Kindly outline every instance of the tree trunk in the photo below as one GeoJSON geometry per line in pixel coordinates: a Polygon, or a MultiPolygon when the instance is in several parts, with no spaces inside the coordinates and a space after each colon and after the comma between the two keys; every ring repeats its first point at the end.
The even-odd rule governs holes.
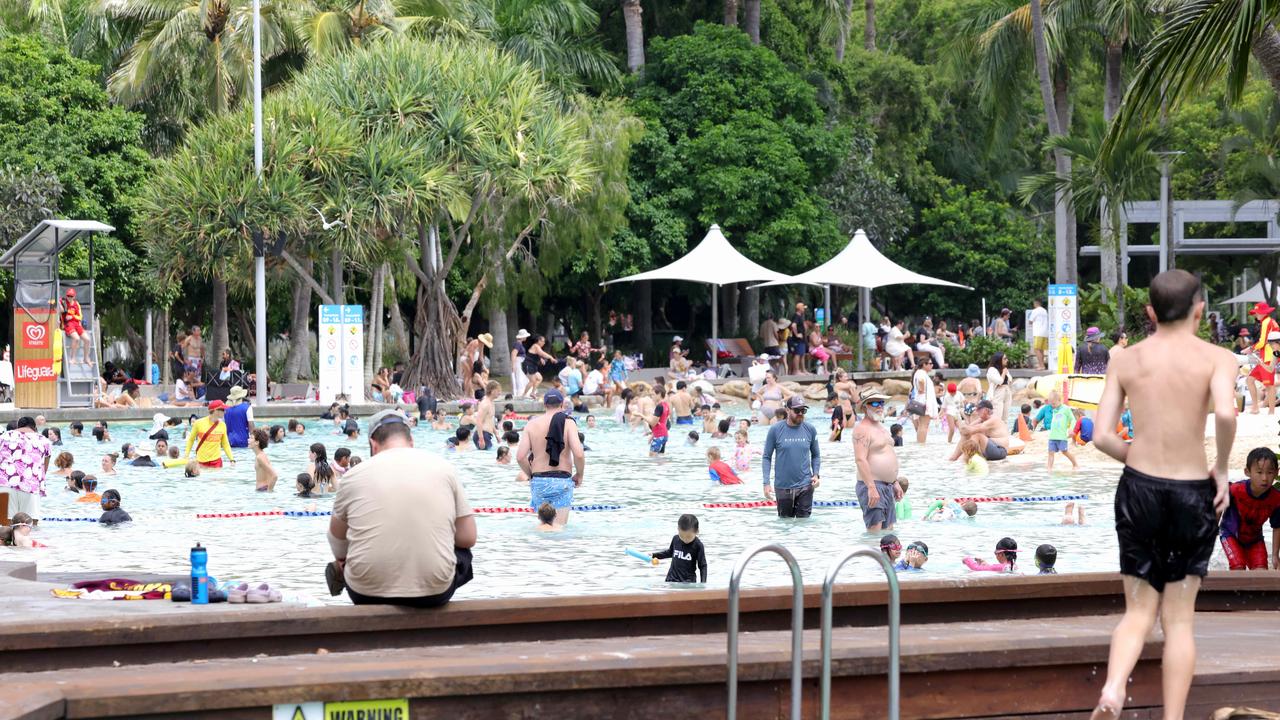
{"type": "Polygon", "coordinates": [[[384,295],[385,284],[384,280],[385,264],[375,268],[372,275],[370,286],[370,296],[366,336],[365,373],[365,386],[369,385],[374,374],[380,369],[381,357],[380,347],[382,342],[380,337],[383,311],[382,299],[384,295]]]}
{"type": "Polygon", "coordinates": [[[388,272],[387,277],[389,293],[390,325],[396,351],[396,360],[404,362],[410,358],[410,347],[407,329],[399,302],[394,273],[388,272]]]}
{"type": "Polygon", "coordinates": [[[643,353],[648,354],[653,346],[652,287],[650,281],[639,281],[634,284],[634,293],[632,294],[631,311],[633,315],[633,344],[643,353]]]}
{"type": "MultiPolygon", "coordinates": [[[[310,377],[311,339],[309,324],[312,292],[309,284],[299,281],[294,290],[293,303],[290,327],[290,346],[284,370],[284,383],[295,383],[305,370],[306,376],[310,377]]],[[[302,261],[304,269],[309,273],[314,271],[314,260],[307,258],[302,261]]]]}
{"type": "Polygon", "coordinates": [[[209,370],[217,367],[221,351],[230,346],[229,335],[227,287],[226,281],[215,277],[212,281],[212,327],[211,334],[205,345],[205,365],[209,370]]]}
{"type": "Polygon", "coordinates": [[[1252,43],[1252,53],[1270,82],[1275,92],[1280,93],[1280,36],[1273,24],[1268,23],[1261,34],[1252,43]]]}
{"type": "Polygon", "coordinates": [[[869,51],[876,51],[876,13],[875,0],[865,0],[864,48],[869,51]]]}
{"type": "Polygon", "coordinates": [[[386,342],[386,327],[385,318],[387,277],[390,273],[389,263],[384,262],[378,270],[378,280],[376,284],[377,300],[375,305],[376,309],[375,327],[376,331],[376,341],[373,349],[374,357],[374,368],[375,372],[385,366],[384,357],[386,342]]]}
{"type": "Polygon", "coordinates": [[[836,61],[841,63],[845,56],[852,13],[853,0],[844,0],[842,17],[839,20],[834,49],[836,61]]]}
{"type": "Polygon", "coordinates": [[[437,232],[435,228],[423,225],[419,229],[419,240],[421,247],[421,267],[415,273],[419,280],[415,304],[414,333],[417,346],[406,368],[406,389],[416,389],[420,385],[428,385],[441,399],[456,398],[462,389],[455,371],[462,348],[461,344],[462,322],[455,307],[446,292],[444,273],[437,272],[431,259],[438,258],[437,232]]]}
{"type": "MultiPolygon", "coordinates": [[[[760,10],[761,0],[745,0],[744,15],[745,30],[752,43],[758,45],[760,44],[760,10]]],[[[872,2],[875,0],[866,0],[872,2]]]]}
{"type": "MultiPolygon", "coordinates": [[[[1035,65],[1048,129],[1052,137],[1063,133],[1054,94],[1054,78],[1050,72],[1042,11],[1041,0],[1030,0],[1030,8],[1035,65]]],[[[1071,213],[1069,198],[1061,189],[1055,191],[1054,205],[1055,225],[1055,283],[1070,283],[1069,262],[1068,218],[1071,213]]],[[[1059,177],[1066,177],[1069,170],[1068,160],[1065,153],[1058,151],[1054,153],[1055,170],[1059,177]]]]}
{"type": "Polygon", "coordinates": [[[1112,303],[1116,302],[1114,293],[1119,291],[1120,282],[1118,248],[1118,237],[1109,216],[1108,204],[1105,199],[1101,203],[1100,218],[1100,271],[1102,285],[1112,294],[1112,303]]]}
{"type": "Polygon", "coordinates": [[[162,375],[162,384],[171,385],[175,380],[172,376],[172,371],[168,356],[173,342],[172,336],[171,310],[167,306],[159,311],[159,329],[158,344],[156,348],[158,357],[165,358],[160,362],[162,375]]]}
{"type": "Polygon", "coordinates": [[[1104,95],[1104,120],[1108,125],[1117,113],[1122,101],[1124,92],[1122,72],[1123,68],[1123,44],[1107,42],[1105,50],[1104,95]]]}
{"type": "Polygon", "coordinates": [[[738,27],[738,0],[724,0],[723,11],[723,23],[725,26],[738,27]]]}
{"type": "Polygon", "coordinates": [[[344,271],[343,257],[341,249],[335,247],[331,252],[330,259],[330,295],[334,299],[335,303],[340,305],[345,304],[345,294],[344,271]]]}
{"type": "Polygon", "coordinates": [[[739,312],[742,324],[747,331],[750,343],[756,343],[755,335],[760,325],[760,293],[758,289],[747,288],[740,293],[739,302],[739,312]]]}
{"type": "Polygon", "coordinates": [[[641,0],[621,0],[625,29],[627,56],[627,68],[630,73],[637,73],[645,63],[641,0]]]}
{"type": "Polygon", "coordinates": [[[505,378],[511,374],[510,350],[512,345],[511,332],[505,307],[509,303],[505,296],[505,273],[500,265],[495,272],[495,277],[487,308],[489,324],[489,331],[494,337],[490,366],[491,375],[494,379],[505,378]]]}

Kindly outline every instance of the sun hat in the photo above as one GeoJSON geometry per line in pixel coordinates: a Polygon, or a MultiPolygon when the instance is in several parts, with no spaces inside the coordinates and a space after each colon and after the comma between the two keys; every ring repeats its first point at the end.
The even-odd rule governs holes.
{"type": "Polygon", "coordinates": [[[785,403],[785,407],[789,409],[809,408],[803,396],[797,393],[792,395],[785,403]]]}
{"type": "Polygon", "coordinates": [[[1086,341],[1094,341],[1102,339],[1103,335],[1099,328],[1095,327],[1090,327],[1086,330],[1085,337],[1086,341]]]}
{"type": "Polygon", "coordinates": [[[516,338],[518,340],[523,340],[528,338],[531,334],[526,329],[522,328],[517,331],[516,338]]]}
{"type": "Polygon", "coordinates": [[[1254,306],[1249,312],[1249,314],[1259,317],[1261,317],[1269,315],[1276,310],[1265,301],[1260,301],[1254,305],[1254,306]]]}
{"type": "Polygon", "coordinates": [[[492,349],[493,345],[493,338],[492,334],[488,333],[483,333],[479,335],[478,334],[477,339],[488,348],[492,349]]]}
{"type": "Polygon", "coordinates": [[[225,410],[227,406],[223,401],[219,400],[215,400],[210,402],[207,409],[211,412],[219,410],[225,410]]]}
{"type": "Polygon", "coordinates": [[[981,374],[981,370],[977,364],[971,364],[966,368],[965,373],[966,377],[971,378],[978,378],[981,374]]]}
{"type": "Polygon", "coordinates": [[[778,330],[784,330],[788,329],[791,325],[790,319],[783,318],[775,321],[776,326],[778,330]]]}
{"type": "Polygon", "coordinates": [[[164,424],[171,418],[163,413],[155,413],[153,416],[153,425],[147,435],[153,435],[164,429],[164,424]]]}
{"type": "Polygon", "coordinates": [[[890,399],[888,395],[875,388],[869,388],[862,390],[859,394],[858,403],[861,405],[874,400],[881,400],[886,401],[890,399]]]}
{"type": "Polygon", "coordinates": [[[683,341],[683,340],[682,336],[677,335],[672,338],[672,342],[675,343],[679,343],[683,341]]]}
{"type": "Polygon", "coordinates": [[[241,386],[235,386],[229,391],[228,400],[231,403],[237,403],[245,398],[248,394],[247,390],[241,386]]]}

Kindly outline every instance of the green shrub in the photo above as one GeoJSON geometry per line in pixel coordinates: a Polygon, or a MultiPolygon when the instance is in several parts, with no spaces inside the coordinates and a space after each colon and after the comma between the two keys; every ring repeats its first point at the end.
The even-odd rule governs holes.
{"type": "Polygon", "coordinates": [[[1024,341],[1017,341],[1011,345],[999,340],[982,336],[967,338],[966,347],[962,348],[950,343],[944,343],[947,363],[951,368],[963,368],[971,364],[975,364],[984,369],[989,365],[990,359],[996,352],[1004,352],[1008,358],[1010,368],[1025,367],[1030,353],[1029,345],[1024,341]]]}

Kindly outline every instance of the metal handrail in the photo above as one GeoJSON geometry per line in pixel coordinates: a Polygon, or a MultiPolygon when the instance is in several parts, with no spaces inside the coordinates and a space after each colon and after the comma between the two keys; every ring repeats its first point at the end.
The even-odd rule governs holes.
{"type": "Polygon", "coordinates": [[[821,699],[820,720],[830,720],[830,708],[833,617],[833,593],[836,577],[847,562],[856,557],[867,557],[877,561],[886,575],[889,590],[888,607],[889,656],[888,667],[888,720],[899,720],[899,682],[900,660],[899,630],[900,626],[900,599],[898,579],[887,555],[877,549],[869,547],[861,547],[852,550],[831,564],[827,571],[822,588],[821,603],[821,699]]]}
{"type": "Polygon", "coordinates": [[[793,587],[792,634],[791,719],[797,720],[801,718],[802,684],[804,590],[800,566],[793,554],[780,544],[766,543],[744,551],[739,557],[733,569],[729,584],[729,604],[727,624],[728,699],[727,720],[736,720],[737,700],[739,601],[741,577],[750,560],[761,553],[770,552],[777,554],[786,562],[791,572],[793,587]]]}

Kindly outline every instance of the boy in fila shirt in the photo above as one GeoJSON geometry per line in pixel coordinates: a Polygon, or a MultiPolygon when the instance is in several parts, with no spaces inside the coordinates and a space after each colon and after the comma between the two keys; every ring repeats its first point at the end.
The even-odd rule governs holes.
{"type": "Polygon", "coordinates": [[[707,579],[707,566],[705,552],[702,542],[698,539],[699,525],[697,517],[691,514],[682,514],[678,521],[678,534],[672,538],[670,548],[652,553],[652,561],[655,566],[660,559],[673,559],[666,577],[666,582],[692,583],[697,582],[705,583],[707,579]],[[696,578],[695,569],[700,576],[700,581],[696,578]]]}

